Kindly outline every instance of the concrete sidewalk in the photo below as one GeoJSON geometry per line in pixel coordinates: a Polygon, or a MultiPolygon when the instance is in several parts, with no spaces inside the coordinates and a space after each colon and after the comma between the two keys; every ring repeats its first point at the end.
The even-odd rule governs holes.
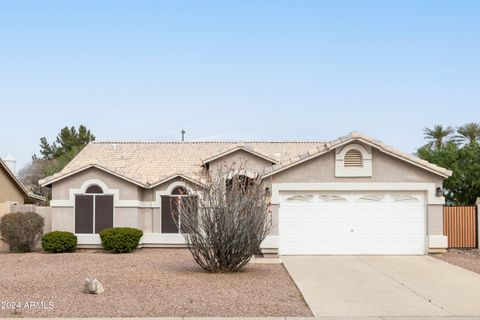
{"type": "Polygon", "coordinates": [[[418,317],[414,319],[427,319],[439,317],[480,317],[480,275],[474,273],[428,256],[289,256],[281,258],[316,317],[374,317],[404,319],[398,317],[418,317]]]}
{"type": "MultiPolygon", "coordinates": [[[[135,319],[148,320],[223,320],[221,319],[230,320],[480,320],[480,317],[460,317],[451,316],[447,317],[317,317],[313,318],[297,317],[232,317],[183,317],[169,317],[147,318],[22,318],[20,319],[43,320],[59,319],[76,320],[81,320],[85,319],[92,320],[135,319]]],[[[2,318],[5,319],[15,320],[20,318],[2,318]]]]}

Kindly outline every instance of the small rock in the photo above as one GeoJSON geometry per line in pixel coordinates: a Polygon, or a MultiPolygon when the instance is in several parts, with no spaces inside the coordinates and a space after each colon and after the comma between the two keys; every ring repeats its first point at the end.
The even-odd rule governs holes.
{"type": "Polygon", "coordinates": [[[104,292],[104,289],[101,283],[96,278],[92,277],[87,277],[84,281],[84,291],[91,294],[99,294],[104,292]]]}

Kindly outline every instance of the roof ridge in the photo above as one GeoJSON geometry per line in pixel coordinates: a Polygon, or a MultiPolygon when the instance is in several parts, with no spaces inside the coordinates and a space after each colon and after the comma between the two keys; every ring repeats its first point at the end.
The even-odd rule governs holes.
{"type": "Polygon", "coordinates": [[[237,144],[260,143],[284,143],[295,144],[316,143],[323,144],[327,142],[323,141],[300,141],[302,140],[296,141],[266,141],[259,140],[255,141],[182,141],[123,141],[93,141],[89,144],[237,144]]]}

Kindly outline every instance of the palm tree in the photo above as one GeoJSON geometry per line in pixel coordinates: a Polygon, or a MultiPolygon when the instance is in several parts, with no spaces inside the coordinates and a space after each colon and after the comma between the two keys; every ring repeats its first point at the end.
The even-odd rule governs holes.
{"type": "Polygon", "coordinates": [[[424,128],[424,131],[423,129],[425,139],[430,140],[429,144],[430,146],[434,145],[436,148],[440,148],[443,144],[445,138],[449,138],[454,131],[452,127],[448,126],[449,127],[445,127],[442,125],[434,125],[433,129],[428,128],[424,128]]]}
{"type": "Polygon", "coordinates": [[[455,136],[455,140],[460,143],[467,143],[471,144],[480,140],[480,124],[478,123],[467,123],[457,129],[457,135],[455,136]]]}

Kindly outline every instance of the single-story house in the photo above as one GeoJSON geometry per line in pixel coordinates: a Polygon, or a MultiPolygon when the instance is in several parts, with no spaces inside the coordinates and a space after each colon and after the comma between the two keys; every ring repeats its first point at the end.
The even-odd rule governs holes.
{"type": "Polygon", "coordinates": [[[216,166],[245,163],[245,175],[260,174],[270,189],[274,228],[261,247],[263,252],[286,255],[401,254],[422,254],[447,247],[447,238],[443,234],[443,210],[442,181],[451,175],[450,171],[414,157],[367,136],[354,132],[348,135],[328,142],[91,142],[60,172],[41,181],[41,185],[52,188],[52,230],[68,230],[77,234],[80,246],[95,246],[99,244],[99,231],[108,226],[128,226],[144,230],[141,246],[175,246],[185,244],[172,219],[169,197],[191,191],[189,185],[203,183],[196,177],[205,170],[214,170],[216,166]]]}

